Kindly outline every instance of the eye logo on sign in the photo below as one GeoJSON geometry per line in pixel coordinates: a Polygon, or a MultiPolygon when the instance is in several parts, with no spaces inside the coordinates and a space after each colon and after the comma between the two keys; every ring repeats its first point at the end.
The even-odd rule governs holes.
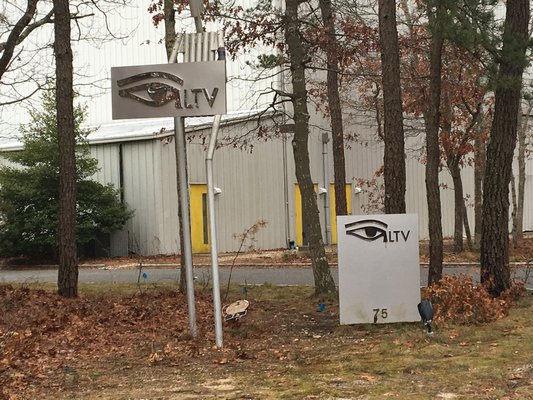
{"type": "Polygon", "coordinates": [[[406,243],[411,231],[393,230],[395,231],[388,230],[388,224],[375,219],[369,219],[345,224],[346,234],[353,236],[366,241],[371,242],[381,239],[382,242],[387,243],[399,242],[402,238],[406,243]]]}
{"type": "MultiPolygon", "coordinates": [[[[150,82],[148,83],[143,83],[132,87],[121,89],[118,91],[120,97],[127,97],[140,102],[143,104],[154,107],[158,107],[166,104],[171,101],[179,99],[179,90],[176,88],[161,82],[150,82]],[[148,97],[136,94],[136,92],[140,92],[148,97]]],[[[135,75],[122,79],[116,81],[119,88],[144,80],[151,78],[157,78],[166,79],[174,82],[181,86],[183,85],[183,81],[179,76],[164,72],[147,72],[135,75]]]]}
{"type": "Polygon", "coordinates": [[[163,64],[141,65],[111,68],[112,100],[113,119],[179,117],[186,117],[220,115],[227,113],[226,94],[226,69],[225,62],[217,61],[206,61],[163,64]]]}
{"type": "Polygon", "coordinates": [[[152,71],[138,74],[117,80],[117,86],[120,88],[118,92],[119,96],[129,98],[151,107],[161,107],[174,100],[174,106],[176,109],[189,108],[199,108],[200,95],[203,94],[208,105],[212,108],[219,90],[220,89],[214,88],[211,94],[206,88],[199,88],[185,89],[162,82],[152,80],[157,79],[165,79],[180,86],[184,84],[183,79],[176,75],[166,72],[152,71]],[[134,86],[128,87],[127,86],[150,78],[150,82],[141,83],[134,86]]]}

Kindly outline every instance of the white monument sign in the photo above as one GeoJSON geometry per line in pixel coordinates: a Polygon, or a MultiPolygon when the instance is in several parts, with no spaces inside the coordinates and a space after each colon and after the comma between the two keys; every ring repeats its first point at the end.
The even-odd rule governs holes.
{"type": "Polygon", "coordinates": [[[338,239],[340,324],[377,323],[408,322],[420,320],[417,306],[420,300],[420,287],[418,219],[416,214],[384,214],[382,215],[348,216],[339,216],[337,220],[338,239]]]}
{"type": "Polygon", "coordinates": [[[175,63],[120,67],[111,68],[112,88],[112,119],[143,118],[170,117],[205,116],[226,114],[226,70],[224,61],[207,61],[205,62],[175,63]]]}

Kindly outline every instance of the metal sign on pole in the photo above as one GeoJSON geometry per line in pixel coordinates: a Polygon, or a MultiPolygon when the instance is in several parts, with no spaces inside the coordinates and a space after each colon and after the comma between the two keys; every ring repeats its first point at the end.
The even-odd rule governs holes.
{"type": "Polygon", "coordinates": [[[226,111],[225,68],[224,63],[214,62],[196,62],[194,63],[176,63],[119,67],[112,68],[112,91],[116,94],[112,99],[113,119],[126,118],[183,117],[214,115],[220,114],[226,111]]]}
{"type": "MultiPolygon", "coordinates": [[[[215,202],[213,172],[213,159],[216,146],[217,137],[221,119],[221,114],[214,115],[214,121],[206,158],[206,170],[208,193],[208,203],[209,229],[211,248],[214,314],[215,320],[215,335],[217,347],[223,347],[222,312],[222,308],[220,294],[219,271],[218,266],[218,254],[216,232],[216,219],[214,203],[215,202]]],[[[224,67],[224,80],[225,78],[225,61],[225,53],[223,47],[223,36],[221,32],[213,33],[208,33],[201,32],[194,34],[186,34],[178,35],[176,42],[178,45],[178,52],[183,52],[184,56],[184,61],[181,65],[189,64],[195,67],[211,61],[217,60],[219,66],[224,67]]],[[[185,140],[184,132],[178,136],[178,131],[179,127],[176,127],[176,143],[180,152],[184,152],[185,140]],[[183,140],[183,147],[177,140],[183,140]]],[[[216,83],[210,85],[214,88],[222,87],[216,78],[216,83]]],[[[215,75],[211,76],[211,79],[218,77],[219,71],[214,71],[215,75]]],[[[224,113],[226,109],[224,90],[224,104],[222,108],[224,113]]],[[[195,17],[197,24],[197,29],[199,17],[195,17]]],[[[188,274],[186,279],[189,281],[188,274]]]]}
{"type": "MultiPolygon", "coordinates": [[[[183,252],[185,260],[190,332],[192,337],[196,337],[196,317],[194,295],[191,229],[190,225],[188,187],[186,176],[187,167],[185,153],[186,144],[184,119],[186,116],[215,115],[206,162],[208,190],[214,301],[216,343],[218,347],[222,347],[222,311],[220,295],[214,202],[214,188],[212,163],[221,117],[226,111],[225,72],[225,58],[223,48],[223,36],[221,32],[200,32],[195,34],[183,34],[177,35],[169,60],[169,64],[112,68],[112,99],[114,119],[174,116],[179,201],[182,216],[184,245],[183,252]],[[184,62],[177,64],[177,55],[184,52],[184,62]]],[[[201,19],[195,15],[196,28],[201,31],[201,19]]]]}
{"type": "MultiPolygon", "coordinates": [[[[217,347],[223,347],[222,312],[220,293],[217,241],[216,234],[216,224],[214,187],[213,172],[213,159],[216,146],[217,137],[221,119],[221,114],[215,115],[206,158],[206,170],[208,193],[208,209],[212,272],[214,313],[215,323],[215,335],[217,347]]],[[[177,52],[183,52],[184,56],[184,64],[190,63],[195,66],[203,64],[205,62],[218,60],[220,66],[225,66],[225,53],[223,47],[223,36],[222,32],[200,32],[195,34],[187,34],[179,35],[180,39],[175,41],[180,44],[177,52]]],[[[194,19],[198,21],[199,17],[194,19]]],[[[226,105],[224,104],[224,113],[226,105]]],[[[219,83],[217,87],[221,87],[219,83]]]]}

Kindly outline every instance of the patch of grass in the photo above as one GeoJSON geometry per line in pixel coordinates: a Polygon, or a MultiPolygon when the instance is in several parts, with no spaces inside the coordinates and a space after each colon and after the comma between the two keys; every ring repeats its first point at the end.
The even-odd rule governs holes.
{"type": "Polygon", "coordinates": [[[283,262],[291,262],[298,259],[299,257],[296,250],[290,250],[288,251],[284,251],[282,254],[281,258],[283,262]]]}
{"type": "Polygon", "coordinates": [[[44,290],[48,292],[52,292],[57,291],[57,284],[48,283],[36,282],[14,282],[8,284],[16,288],[28,288],[34,290],[44,290]]]}
{"type": "MultiPolygon", "coordinates": [[[[78,286],[78,292],[79,296],[114,296],[118,297],[123,296],[129,296],[146,292],[163,291],[176,288],[176,285],[172,283],[161,283],[144,285],[146,284],[139,285],[132,283],[80,283],[78,286]]],[[[52,283],[32,282],[26,282],[24,283],[12,283],[12,287],[24,287],[35,290],[44,290],[48,292],[57,292],[57,284],[52,283]]]]}
{"type": "MultiPolygon", "coordinates": [[[[245,298],[249,300],[261,301],[280,300],[285,300],[298,301],[311,299],[314,293],[314,288],[310,286],[278,286],[267,283],[260,285],[230,285],[230,290],[228,296],[228,300],[233,299],[240,299],[245,298]]],[[[212,288],[210,286],[208,292],[211,292],[212,288]]]]}
{"type": "Polygon", "coordinates": [[[305,398],[310,395],[320,398],[363,396],[367,398],[380,398],[385,395],[401,398],[425,399],[448,393],[459,398],[494,398],[505,395],[518,399],[533,395],[533,389],[530,384],[533,370],[527,359],[533,350],[533,329],[525,323],[529,317],[525,309],[532,311],[531,297],[521,300],[521,307],[513,309],[509,317],[494,323],[481,326],[452,326],[441,329],[433,337],[427,336],[422,327],[415,324],[399,324],[388,326],[338,327],[332,337],[312,342],[313,350],[299,355],[295,370],[285,369],[281,372],[276,365],[271,365],[267,375],[258,375],[261,381],[273,374],[286,378],[271,386],[271,391],[280,385],[288,388],[282,393],[291,398],[305,398]],[[513,376],[513,372],[521,367],[528,369],[527,375],[513,376]],[[516,379],[522,381],[522,385],[513,386],[516,379]],[[296,382],[297,388],[289,387],[289,382],[296,382]],[[308,380],[301,377],[313,377],[308,380]],[[326,374],[333,372],[333,377],[326,374]],[[306,359],[312,362],[301,362],[306,359]]]}

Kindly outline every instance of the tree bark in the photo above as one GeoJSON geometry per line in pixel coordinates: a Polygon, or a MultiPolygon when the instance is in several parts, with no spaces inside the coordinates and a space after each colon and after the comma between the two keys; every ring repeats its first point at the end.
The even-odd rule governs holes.
{"type": "Polygon", "coordinates": [[[459,150],[453,142],[452,137],[452,124],[453,112],[451,103],[447,91],[443,96],[443,113],[441,126],[443,135],[449,135],[449,140],[443,140],[443,146],[446,158],[446,163],[449,171],[452,178],[454,194],[454,229],[453,252],[458,253],[463,252],[463,232],[464,210],[464,202],[460,163],[461,156],[458,152],[459,150]]]}
{"type": "Polygon", "coordinates": [[[435,15],[430,17],[432,28],[432,38],[430,50],[430,74],[428,107],[425,113],[426,141],[426,152],[427,160],[425,177],[426,183],[428,210],[429,244],[430,257],[429,262],[428,286],[439,281],[442,277],[443,251],[443,243],[440,192],[438,175],[439,171],[440,158],[439,137],[440,114],[441,75],[442,53],[444,39],[441,24],[441,15],[444,7],[438,4],[435,15]]]}
{"type": "Polygon", "coordinates": [[[406,184],[406,175],[403,122],[400,74],[400,67],[398,37],[396,19],[396,2],[392,0],[379,0],[379,33],[380,39],[384,108],[384,141],[385,145],[384,156],[385,212],[394,214],[406,212],[405,198],[406,184]]]}
{"type": "Polygon", "coordinates": [[[309,57],[307,53],[299,31],[298,8],[299,0],[287,0],[285,15],[286,20],[285,37],[288,49],[293,90],[291,98],[294,109],[294,120],[295,124],[293,141],[292,142],[296,176],[300,189],[302,201],[302,211],[304,220],[308,222],[309,234],[309,251],[313,270],[315,286],[315,294],[319,295],[336,293],[336,287],[331,275],[326,255],[321,231],[318,206],[310,171],[310,164],[308,148],[309,126],[309,115],[307,107],[307,93],[305,76],[306,62],[309,57]]]}
{"type": "Polygon", "coordinates": [[[464,211],[464,201],[463,188],[461,174],[461,170],[459,164],[458,156],[451,155],[447,157],[447,165],[453,182],[454,194],[454,233],[453,250],[455,253],[459,253],[463,252],[463,224],[465,216],[464,211]]]}
{"type": "Polygon", "coordinates": [[[348,215],[345,186],[346,182],[344,140],[342,110],[339,92],[338,70],[339,66],[337,43],[331,0],[319,0],[322,18],[328,36],[326,49],[327,65],[327,93],[331,119],[334,172],[335,196],[335,215],[348,215]]]}
{"type": "Polygon", "coordinates": [[[56,99],[59,157],[59,225],[58,229],[59,237],[59,257],[58,290],[59,294],[65,297],[77,297],[78,267],[75,230],[76,226],[76,168],[73,99],[73,56],[71,45],[70,13],[68,0],[54,0],[54,33],[55,37],[54,48],[56,63],[56,99]]]}
{"type": "Polygon", "coordinates": [[[165,47],[167,56],[167,60],[170,56],[176,39],[175,14],[174,4],[174,0],[164,0],[163,9],[164,14],[165,30],[165,47]]]}
{"type": "Polygon", "coordinates": [[[509,250],[509,185],[511,180],[513,155],[516,144],[519,106],[522,82],[522,76],[526,63],[525,55],[528,41],[528,25],[530,13],[529,0],[508,0],[506,6],[506,16],[504,25],[503,44],[499,61],[499,69],[495,100],[495,109],[489,144],[487,150],[487,159],[483,198],[483,213],[481,235],[481,251],[480,258],[482,282],[488,284],[492,295],[497,296],[510,287],[509,250]]]}

